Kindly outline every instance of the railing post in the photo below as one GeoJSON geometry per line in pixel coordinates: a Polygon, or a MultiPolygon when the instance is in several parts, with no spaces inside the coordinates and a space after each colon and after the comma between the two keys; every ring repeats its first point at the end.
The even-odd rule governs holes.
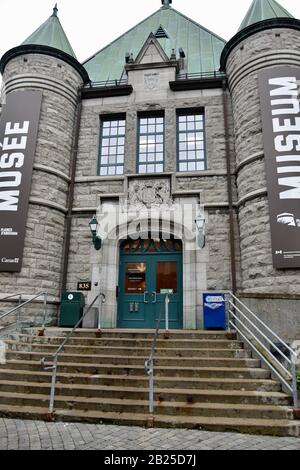
{"type": "Polygon", "coordinates": [[[43,321],[43,329],[45,329],[46,320],[47,312],[47,293],[44,293],[44,306],[43,321]]]}
{"type": "Polygon", "coordinates": [[[100,294],[99,296],[99,300],[98,317],[98,330],[100,333],[101,329],[101,325],[102,311],[102,294],[100,294]]]}
{"type": "Polygon", "coordinates": [[[153,367],[154,369],[153,358],[150,363],[149,378],[149,414],[152,415],[154,414],[154,382],[153,367]]]}
{"type": "Polygon", "coordinates": [[[52,372],[51,391],[50,395],[49,410],[49,417],[52,418],[53,416],[54,409],[55,393],[56,383],[57,371],[58,355],[55,355],[54,360],[52,372]]]}
{"type": "Polygon", "coordinates": [[[19,328],[21,321],[21,309],[22,299],[22,295],[20,295],[19,298],[19,307],[17,311],[17,329],[18,333],[20,331],[19,328]]]}
{"type": "Polygon", "coordinates": [[[165,322],[166,330],[168,333],[169,329],[169,294],[166,294],[165,299],[165,322]]]}
{"type": "Polygon", "coordinates": [[[297,409],[299,404],[298,401],[298,395],[297,380],[296,363],[296,359],[294,354],[293,353],[291,360],[292,358],[291,371],[292,378],[293,396],[293,400],[294,408],[297,409]]]}

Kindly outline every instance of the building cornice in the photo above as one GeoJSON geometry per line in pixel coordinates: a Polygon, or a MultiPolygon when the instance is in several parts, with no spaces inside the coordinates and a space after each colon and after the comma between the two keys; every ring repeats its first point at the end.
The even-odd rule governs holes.
{"type": "Polygon", "coordinates": [[[51,47],[43,45],[22,45],[11,49],[4,54],[1,59],[0,64],[0,70],[3,75],[6,66],[9,61],[21,55],[30,54],[41,54],[50,56],[61,60],[67,63],[73,67],[80,75],[85,85],[90,82],[88,74],[85,68],[75,58],[68,54],[58,49],[51,47]]]}
{"type": "Polygon", "coordinates": [[[292,18],[274,18],[255,23],[245,28],[237,33],[225,46],[222,52],[221,57],[221,65],[220,70],[224,72],[226,69],[226,64],[229,56],[233,49],[238,46],[240,42],[255,34],[266,30],[273,29],[281,28],[294,29],[300,31],[300,20],[292,18]]]}

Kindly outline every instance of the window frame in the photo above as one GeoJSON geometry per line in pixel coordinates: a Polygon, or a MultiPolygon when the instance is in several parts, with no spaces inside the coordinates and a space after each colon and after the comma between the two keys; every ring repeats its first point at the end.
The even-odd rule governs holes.
{"type": "MultiPolygon", "coordinates": [[[[98,160],[97,167],[97,175],[104,178],[111,177],[120,177],[125,175],[125,157],[126,151],[125,153],[126,141],[126,129],[127,125],[126,118],[126,113],[118,113],[114,114],[105,114],[99,116],[100,125],[99,140],[98,160]],[[123,164],[118,164],[117,162],[114,164],[102,164],[103,151],[103,147],[102,143],[105,138],[111,139],[112,138],[124,138],[124,145],[123,164]],[[116,136],[103,136],[104,122],[113,122],[115,121],[125,121],[125,126],[124,135],[117,134],[116,136]],[[109,167],[115,167],[115,168],[123,166],[123,172],[119,174],[117,172],[112,175],[109,174],[105,175],[101,175],[101,168],[105,167],[109,169],[109,167]]],[[[108,148],[109,149],[114,146],[109,145],[108,148]]],[[[118,125],[117,129],[120,127],[118,125]]],[[[116,149],[118,146],[116,144],[116,149]]],[[[109,158],[109,152],[108,155],[109,158]]]]}
{"type": "Polygon", "coordinates": [[[176,147],[177,145],[176,154],[176,171],[181,174],[186,173],[200,173],[204,171],[207,171],[208,167],[207,157],[206,136],[206,125],[205,112],[204,108],[185,108],[181,109],[176,109],[176,147]],[[188,159],[184,160],[180,160],[180,134],[186,134],[189,132],[188,130],[184,131],[180,131],[179,126],[180,128],[180,123],[179,118],[183,116],[187,117],[190,116],[195,116],[197,115],[201,115],[203,119],[203,130],[200,131],[203,133],[203,148],[204,158],[200,160],[195,159],[191,160],[188,159]],[[204,162],[204,170],[180,170],[180,163],[187,163],[190,161],[191,163],[195,162],[196,163],[204,162]]]}
{"type": "MultiPolygon", "coordinates": [[[[165,132],[166,128],[165,118],[165,114],[163,110],[157,110],[159,111],[139,112],[137,118],[137,147],[136,170],[137,175],[147,175],[152,174],[159,175],[164,173],[165,171],[166,144],[166,136],[165,132]],[[140,136],[148,136],[150,135],[163,135],[163,160],[160,162],[155,161],[153,162],[145,161],[147,162],[140,162],[140,136]],[[146,135],[140,132],[141,128],[141,119],[150,119],[153,118],[163,118],[163,133],[156,133],[149,134],[149,131],[146,135]],[[140,172],[140,165],[144,163],[147,166],[152,163],[155,165],[162,164],[163,168],[162,172],[146,172],[144,173],[140,172]]],[[[145,153],[148,157],[149,152],[145,153]]]]}

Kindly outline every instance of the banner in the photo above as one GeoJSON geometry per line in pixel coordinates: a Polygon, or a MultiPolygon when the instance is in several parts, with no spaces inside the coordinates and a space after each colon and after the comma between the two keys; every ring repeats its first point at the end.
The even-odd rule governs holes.
{"type": "Polygon", "coordinates": [[[7,95],[0,121],[0,272],[21,272],[27,217],[32,175],[42,97],[42,92],[30,91],[17,91],[7,95]]]}
{"type": "Polygon", "coordinates": [[[299,98],[300,68],[288,67],[277,67],[265,70],[259,73],[259,83],[266,171],[269,203],[272,244],[273,264],[275,268],[300,268],[300,107],[299,98]]]}

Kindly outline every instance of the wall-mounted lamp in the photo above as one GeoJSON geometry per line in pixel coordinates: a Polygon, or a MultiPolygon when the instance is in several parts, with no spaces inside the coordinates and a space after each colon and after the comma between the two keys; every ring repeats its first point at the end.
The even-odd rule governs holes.
{"type": "Polygon", "coordinates": [[[206,230],[206,221],[204,217],[205,216],[201,214],[199,215],[198,215],[195,221],[198,232],[198,245],[200,249],[203,249],[205,247],[206,239],[205,228],[206,230]]]}
{"type": "Polygon", "coordinates": [[[98,222],[96,216],[94,216],[89,223],[90,228],[93,239],[93,243],[95,248],[97,251],[101,249],[102,244],[102,240],[97,235],[98,226],[98,222]]]}

